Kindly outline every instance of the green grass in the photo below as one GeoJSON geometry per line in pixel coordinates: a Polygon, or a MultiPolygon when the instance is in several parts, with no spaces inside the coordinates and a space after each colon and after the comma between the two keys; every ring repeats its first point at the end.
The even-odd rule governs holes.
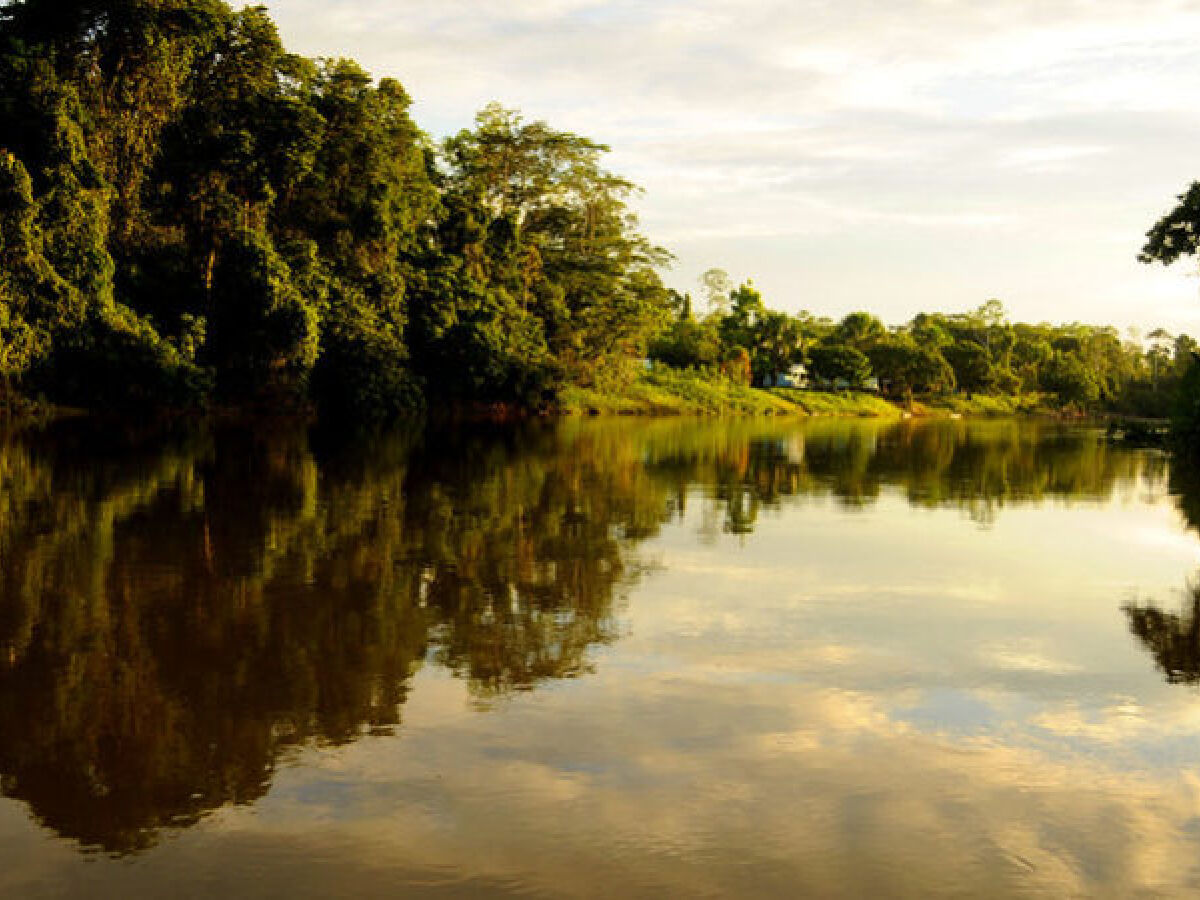
{"type": "Polygon", "coordinates": [[[867,417],[890,418],[898,417],[903,414],[898,407],[877,395],[861,392],[824,392],[801,390],[790,388],[771,388],[766,392],[795,404],[803,413],[812,416],[867,417]]]}
{"type": "MultiPolygon", "coordinates": [[[[563,394],[559,411],[570,414],[605,415],[812,416],[828,417],[897,418],[905,414],[901,406],[874,394],[861,392],[826,392],[781,388],[759,389],[737,384],[721,376],[659,367],[640,374],[632,383],[618,390],[604,391],[592,388],[568,387],[563,394]]],[[[955,395],[921,398],[914,405],[913,414],[919,417],[936,418],[1001,418],[1056,413],[1054,409],[1042,395],[1011,396],[955,395]]]]}
{"type": "Polygon", "coordinates": [[[800,412],[795,405],[763,391],[739,385],[721,377],[707,377],[691,373],[659,369],[646,373],[620,392],[571,387],[564,392],[561,404],[562,411],[576,414],[655,415],[700,414],[705,415],[787,415],[800,412]]]}
{"type": "Polygon", "coordinates": [[[948,395],[943,397],[929,398],[917,404],[916,414],[932,417],[955,415],[976,418],[995,418],[1054,413],[1053,409],[1041,395],[1007,396],[976,395],[969,397],[962,395],[948,395]]]}
{"type": "Polygon", "coordinates": [[[740,385],[719,376],[659,368],[640,375],[632,384],[617,392],[575,387],[565,390],[561,403],[561,411],[571,414],[613,415],[681,415],[846,416],[897,417],[901,413],[895,406],[873,395],[857,393],[822,393],[783,388],[761,389],[740,385]]]}

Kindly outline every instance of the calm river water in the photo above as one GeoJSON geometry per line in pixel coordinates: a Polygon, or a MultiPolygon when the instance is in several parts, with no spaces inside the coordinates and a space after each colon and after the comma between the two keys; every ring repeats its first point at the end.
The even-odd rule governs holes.
{"type": "Polygon", "coordinates": [[[1184,894],[1200,890],[1200,481],[1156,452],[1111,448],[1096,431],[1007,422],[898,425],[850,421],[703,423],[579,421],[521,429],[397,434],[349,446],[300,430],[227,427],[204,433],[122,434],[76,422],[4,439],[0,452],[0,897],[551,896],[924,896],[949,893],[1082,895],[1184,894]]]}

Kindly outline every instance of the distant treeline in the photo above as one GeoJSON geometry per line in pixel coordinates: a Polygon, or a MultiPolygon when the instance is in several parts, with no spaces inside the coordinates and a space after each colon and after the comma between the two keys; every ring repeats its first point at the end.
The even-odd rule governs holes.
{"type": "Polygon", "coordinates": [[[727,273],[712,269],[703,276],[708,314],[697,316],[691,295],[674,295],[676,318],[651,344],[651,357],[674,367],[720,372],[746,383],[771,384],[800,364],[811,383],[856,388],[869,386],[908,404],[916,397],[956,393],[1012,396],[1042,394],[1061,406],[1088,412],[1101,411],[1160,416],[1170,415],[1181,380],[1190,367],[1198,345],[1191,337],[1157,329],[1144,336],[1134,330],[1123,337],[1116,327],[1075,324],[1060,325],[1009,323],[1001,302],[992,299],[966,314],[920,313],[903,326],[889,327],[869,312],[853,312],[838,321],[802,312],[794,316],[767,308],[761,294],[749,281],[732,290],[727,273]]]}
{"type": "Polygon", "coordinates": [[[647,354],[682,367],[710,368],[742,381],[803,360],[816,372],[857,384],[872,373],[899,396],[935,391],[1049,391],[1078,406],[1150,406],[1191,347],[1154,338],[1148,351],[1122,340],[1112,328],[1009,326],[994,315],[922,316],[891,332],[869,315],[855,314],[838,324],[768,312],[752,288],[724,289],[725,306],[702,321],[691,315],[689,299],[664,287],[659,274],[670,256],[643,237],[627,202],[637,188],[602,167],[606,146],[489,105],[472,127],[437,145],[409,118],[409,98],[397,81],[375,81],[351,60],[307,59],[287,52],[262,8],[235,11],[221,0],[0,0],[0,397],[6,405],[31,396],[82,408],[244,406],[323,411],[356,420],[382,418],[422,406],[553,408],[564,385],[618,388],[636,375],[647,354]]]}

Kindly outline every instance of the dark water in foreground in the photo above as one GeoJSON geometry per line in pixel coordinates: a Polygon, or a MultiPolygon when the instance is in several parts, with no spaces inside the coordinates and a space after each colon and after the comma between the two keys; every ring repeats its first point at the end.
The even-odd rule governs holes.
{"type": "Polygon", "coordinates": [[[673,895],[1185,894],[1200,889],[1200,542],[1200,480],[1154,453],[1107,447],[1097,433],[1028,424],[694,423],[580,422],[528,430],[394,436],[349,449],[304,434],[233,428],[198,434],[114,436],[74,423],[0,444],[0,896],[673,895]]]}

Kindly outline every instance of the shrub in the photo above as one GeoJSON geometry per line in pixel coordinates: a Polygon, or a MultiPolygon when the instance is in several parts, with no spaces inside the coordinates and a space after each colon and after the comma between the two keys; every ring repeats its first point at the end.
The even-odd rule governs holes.
{"type": "Polygon", "coordinates": [[[405,346],[395,327],[383,321],[371,311],[355,306],[343,306],[326,320],[318,359],[311,377],[310,388],[312,397],[322,418],[338,421],[381,422],[421,408],[422,394],[420,382],[410,373],[405,346]]]}
{"type": "Polygon", "coordinates": [[[161,407],[177,409],[201,406],[211,387],[211,375],[187,360],[147,322],[125,307],[115,305],[91,312],[83,326],[56,335],[50,353],[35,366],[29,377],[30,384],[54,402],[66,405],[102,409],[119,409],[161,407]]]}

